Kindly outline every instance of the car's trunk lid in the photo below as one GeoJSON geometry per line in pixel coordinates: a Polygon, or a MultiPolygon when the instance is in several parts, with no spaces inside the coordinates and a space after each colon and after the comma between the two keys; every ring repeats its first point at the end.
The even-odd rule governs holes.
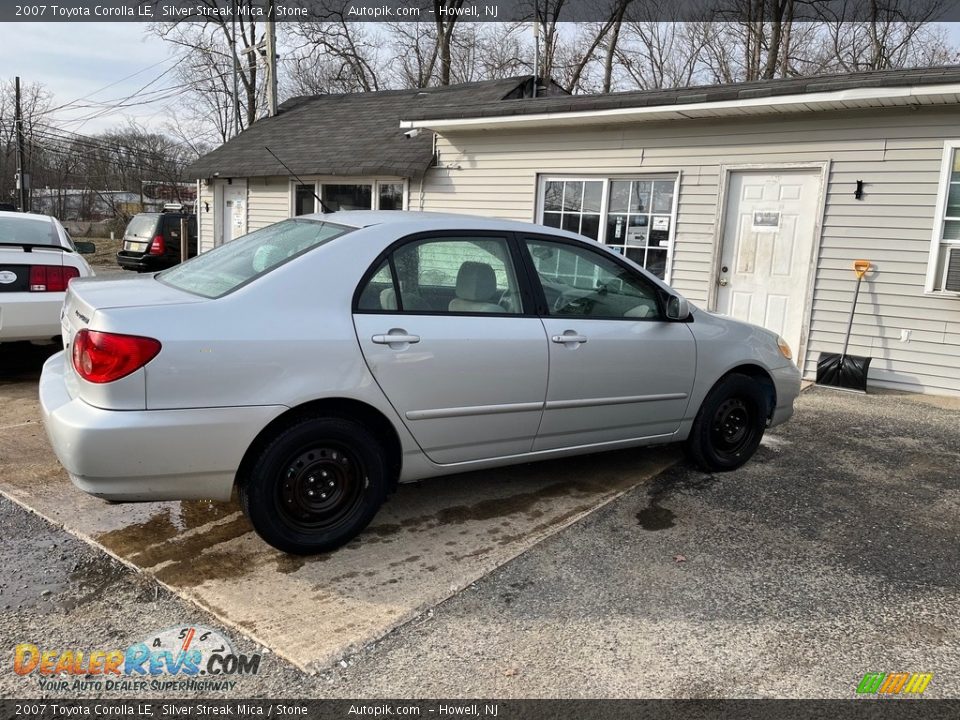
{"type": "Polygon", "coordinates": [[[159,281],[152,274],[135,277],[78,279],[70,282],[64,304],[63,317],[65,343],[73,334],[83,328],[90,327],[97,312],[111,309],[178,304],[204,303],[207,299],[170,286],[159,281]]]}

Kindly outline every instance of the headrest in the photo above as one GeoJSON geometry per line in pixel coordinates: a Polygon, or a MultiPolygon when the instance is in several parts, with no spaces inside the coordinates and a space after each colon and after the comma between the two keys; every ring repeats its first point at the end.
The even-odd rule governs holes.
{"type": "Polygon", "coordinates": [[[252,267],[255,272],[260,273],[280,263],[286,258],[286,254],[284,250],[276,246],[268,245],[263,245],[257,249],[252,261],[252,267]]]}
{"type": "Polygon", "coordinates": [[[485,302],[491,299],[497,289],[495,273],[491,265],[485,263],[473,261],[466,261],[460,267],[457,278],[456,289],[456,296],[462,299],[475,302],[485,302]]]}
{"type": "Polygon", "coordinates": [[[389,287],[382,290],[379,296],[380,307],[384,310],[397,310],[397,302],[396,293],[393,287],[389,287]]]}

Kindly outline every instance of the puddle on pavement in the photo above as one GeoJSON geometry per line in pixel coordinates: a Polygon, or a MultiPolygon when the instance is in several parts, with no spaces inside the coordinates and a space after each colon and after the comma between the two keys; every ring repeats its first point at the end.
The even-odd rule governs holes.
{"type": "MultiPolygon", "coordinates": [[[[677,460],[677,449],[629,450],[450,476],[402,486],[383,507],[371,526],[359,537],[336,552],[310,557],[293,557],[274,550],[255,535],[237,504],[194,501],[111,505],[81,493],[71,485],[43,439],[12,428],[0,434],[0,455],[17,450],[8,462],[0,461],[0,491],[83,538],[91,539],[122,560],[145,572],[302,668],[316,669],[378,638],[596,508],[672,465],[677,460]],[[310,628],[304,628],[303,617],[311,617],[310,628]]],[[[83,602],[110,587],[110,569],[75,567],[84,590],[70,601],[83,602]]],[[[39,417],[34,386],[0,388],[0,399],[16,397],[16,406],[33,418],[39,417]]],[[[0,407],[0,425],[8,419],[0,407]]]]}
{"type": "Polygon", "coordinates": [[[650,531],[655,531],[667,529],[674,526],[675,514],[669,509],[652,504],[637,513],[636,517],[643,529],[650,531]]]}
{"type": "Polygon", "coordinates": [[[658,475],[650,486],[647,494],[648,500],[647,506],[638,511],[635,516],[640,526],[646,531],[658,531],[668,529],[675,526],[677,519],[674,511],[661,504],[678,493],[683,493],[707,488],[716,481],[715,477],[709,474],[703,475],[690,474],[686,468],[674,468],[658,475]]]}

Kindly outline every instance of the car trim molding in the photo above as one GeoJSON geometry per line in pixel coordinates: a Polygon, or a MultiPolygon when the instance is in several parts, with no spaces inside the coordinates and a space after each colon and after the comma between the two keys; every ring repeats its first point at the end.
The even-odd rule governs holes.
{"type": "Polygon", "coordinates": [[[615,405],[687,399],[688,393],[668,393],[648,395],[549,401],[545,403],[538,402],[513,403],[489,405],[457,407],[407,411],[404,416],[411,421],[487,415],[521,412],[615,405]]]}
{"type": "Polygon", "coordinates": [[[550,401],[546,403],[546,410],[564,409],[639,403],[687,399],[688,393],[666,393],[661,394],[599,398],[592,398],[550,401]]]}
{"type": "Polygon", "coordinates": [[[544,408],[544,402],[526,402],[522,403],[512,403],[491,405],[471,406],[408,411],[405,413],[405,417],[410,421],[421,420],[499,414],[519,412],[540,411],[544,408]]]}

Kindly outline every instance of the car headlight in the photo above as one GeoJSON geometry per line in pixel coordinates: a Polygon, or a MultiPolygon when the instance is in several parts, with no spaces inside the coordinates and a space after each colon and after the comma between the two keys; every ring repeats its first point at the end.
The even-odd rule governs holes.
{"type": "Polygon", "coordinates": [[[782,337],[778,336],[777,339],[777,344],[780,351],[783,356],[788,360],[792,360],[792,352],[790,347],[788,343],[782,337]]]}

